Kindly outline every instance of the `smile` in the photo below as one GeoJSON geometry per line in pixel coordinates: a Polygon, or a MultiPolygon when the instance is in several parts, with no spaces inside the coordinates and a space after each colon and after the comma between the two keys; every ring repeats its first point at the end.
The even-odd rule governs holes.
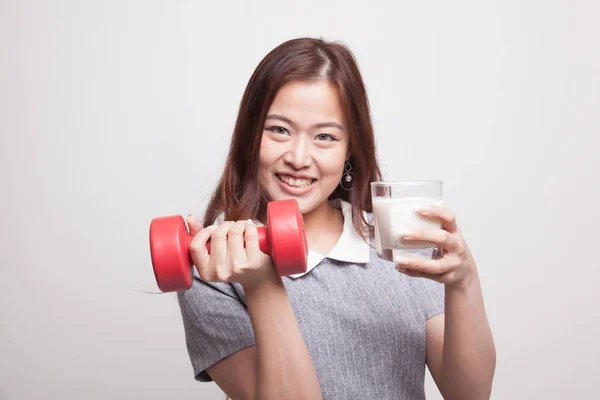
{"type": "Polygon", "coordinates": [[[304,188],[308,187],[317,180],[316,179],[304,178],[296,178],[289,176],[285,175],[277,174],[278,179],[290,186],[298,188],[304,188]]]}

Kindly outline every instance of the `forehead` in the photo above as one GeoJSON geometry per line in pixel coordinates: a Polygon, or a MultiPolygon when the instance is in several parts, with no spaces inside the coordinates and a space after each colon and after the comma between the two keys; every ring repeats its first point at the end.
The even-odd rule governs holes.
{"type": "Polygon", "coordinates": [[[269,113],[276,114],[282,114],[289,118],[298,122],[309,122],[313,123],[326,122],[337,122],[342,124],[343,120],[343,113],[341,104],[337,90],[329,81],[325,80],[310,82],[298,82],[296,81],[288,83],[281,88],[277,94],[269,110],[269,113]],[[307,119],[311,121],[302,121],[307,119]]]}

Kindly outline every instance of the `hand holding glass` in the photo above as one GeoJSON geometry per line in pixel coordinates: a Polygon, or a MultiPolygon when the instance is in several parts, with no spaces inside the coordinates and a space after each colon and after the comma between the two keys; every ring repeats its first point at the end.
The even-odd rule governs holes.
{"type": "Polygon", "coordinates": [[[433,243],[403,240],[402,233],[416,229],[441,229],[441,222],[435,219],[427,218],[418,213],[418,206],[433,205],[442,206],[442,181],[403,181],[401,182],[375,182],[371,183],[372,198],[375,223],[375,237],[378,254],[384,259],[395,262],[396,258],[409,256],[429,259],[433,258],[436,247],[433,243]]]}

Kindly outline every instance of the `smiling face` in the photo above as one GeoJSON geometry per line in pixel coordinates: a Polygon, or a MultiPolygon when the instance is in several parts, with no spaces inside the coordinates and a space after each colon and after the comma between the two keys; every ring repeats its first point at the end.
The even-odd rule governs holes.
{"type": "Polygon", "coordinates": [[[267,114],[260,147],[259,183],[270,201],[295,198],[298,202],[301,213],[306,214],[323,205],[339,183],[344,169],[345,160],[349,157],[349,137],[343,116],[342,109],[336,90],[327,80],[311,82],[291,82],[283,86],[277,94],[267,114]]]}

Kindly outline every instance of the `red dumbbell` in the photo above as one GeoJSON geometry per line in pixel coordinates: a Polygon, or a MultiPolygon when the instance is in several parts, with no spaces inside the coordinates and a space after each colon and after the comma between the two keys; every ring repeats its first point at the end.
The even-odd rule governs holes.
{"type": "MultiPolygon", "coordinates": [[[[270,202],[267,206],[267,225],[258,227],[259,245],[261,251],[271,256],[274,265],[280,276],[284,276],[306,272],[307,268],[307,257],[308,249],[303,219],[295,199],[289,199],[270,202]]],[[[150,225],[150,248],[154,273],[159,289],[163,292],[172,292],[190,289],[192,283],[192,270],[193,264],[189,251],[189,247],[193,237],[188,231],[182,215],[154,218],[150,225]]],[[[206,246],[210,253],[210,241],[206,246]]]]}

